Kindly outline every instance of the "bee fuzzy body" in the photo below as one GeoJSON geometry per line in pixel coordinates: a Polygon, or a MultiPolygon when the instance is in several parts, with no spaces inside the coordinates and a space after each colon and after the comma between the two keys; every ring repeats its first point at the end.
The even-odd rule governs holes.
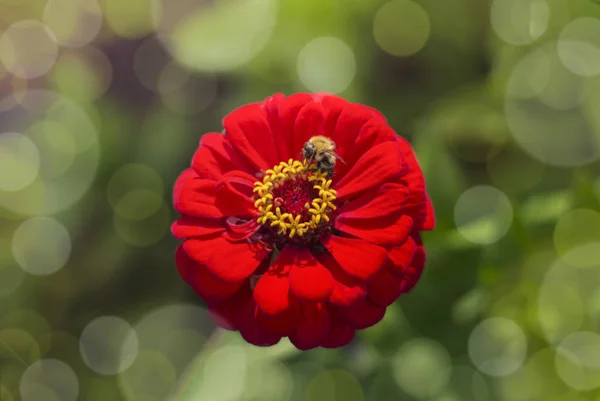
{"type": "Polygon", "coordinates": [[[323,136],[313,136],[303,145],[302,154],[312,168],[326,173],[329,178],[333,176],[334,171],[337,159],[344,162],[335,152],[336,146],[334,141],[327,137],[323,136]]]}

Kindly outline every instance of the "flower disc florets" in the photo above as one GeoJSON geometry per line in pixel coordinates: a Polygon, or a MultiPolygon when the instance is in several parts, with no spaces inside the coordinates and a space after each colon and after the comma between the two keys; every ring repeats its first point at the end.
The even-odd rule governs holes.
{"type": "Polygon", "coordinates": [[[310,171],[306,161],[301,161],[290,159],[286,162],[281,162],[272,169],[266,171],[261,181],[255,182],[253,192],[256,200],[254,204],[260,214],[256,221],[263,226],[261,234],[264,241],[280,248],[286,244],[307,245],[317,243],[322,234],[329,232],[331,228],[331,216],[335,209],[336,191],[331,188],[332,180],[327,178],[327,173],[316,170],[310,171]]]}

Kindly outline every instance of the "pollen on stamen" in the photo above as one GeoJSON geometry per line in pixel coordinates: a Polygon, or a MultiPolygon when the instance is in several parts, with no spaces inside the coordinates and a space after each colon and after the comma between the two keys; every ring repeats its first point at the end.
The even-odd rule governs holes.
{"type": "Polygon", "coordinates": [[[263,226],[262,231],[265,238],[270,238],[273,244],[279,245],[285,243],[307,244],[318,240],[320,235],[330,230],[331,214],[335,209],[334,202],[336,198],[335,190],[331,189],[332,181],[327,179],[327,174],[319,171],[308,170],[307,162],[290,159],[286,162],[282,162],[265,172],[262,180],[254,183],[255,206],[259,212],[259,216],[256,221],[263,226]]]}

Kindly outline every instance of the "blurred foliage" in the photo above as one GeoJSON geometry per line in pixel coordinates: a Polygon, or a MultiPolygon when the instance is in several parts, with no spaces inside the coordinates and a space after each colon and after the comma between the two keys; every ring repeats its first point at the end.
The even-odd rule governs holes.
{"type": "Polygon", "coordinates": [[[375,0],[215,0],[211,1],[155,0],[0,0],[0,365],[0,400],[102,400],[147,401],[230,400],[319,401],[323,400],[554,401],[600,400],[600,182],[597,178],[600,154],[600,5],[592,0],[375,0]],[[237,334],[216,331],[200,301],[178,276],[172,260],[176,242],[168,232],[174,218],[169,194],[177,174],[186,168],[203,132],[220,131],[220,119],[235,107],[280,92],[290,94],[301,91],[330,91],[381,110],[397,133],[411,140],[424,171],[437,216],[437,230],[424,235],[429,259],[418,286],[390,307],[382,323],[360,333],[352,344],[342,349],[299,352],[285,341],[267,350],[246,345],[237,334]]]}

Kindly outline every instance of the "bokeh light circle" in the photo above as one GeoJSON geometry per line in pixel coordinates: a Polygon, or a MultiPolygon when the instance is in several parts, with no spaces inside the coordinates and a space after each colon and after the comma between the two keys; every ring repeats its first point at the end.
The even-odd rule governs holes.
{"type": "Polygon", "coordinates": [[[38,360],[41,356],[41,352],[40,347],[35,338],[27,331],[20,328],[11,327],[0,329],[0,360],[5,361],[14,360],[16,354],[22,362],[28,363],[32,363],[38,360]]]}
{"type": "Polygon", "coordinates": [[[0,238],[0,298],[7,297],[14,293],[23,281],[26,274],[24,271],[13,258],[11,250],[11,241],[0,238]]]}
{"type": "Polygon", "coordinates": [[[68,231],[60,222],[48,217],[35,217],[22,222],[13,234],[12,245],[12,251],[15,259],[22,268],[30,274],[43,276],[50,275],[55,273],[65,266],[69,258],[71,251],[71,239],[68,231]]]}
{"type": "Polygon", "coordinates": [[[265,47],[271,36],[277,20],[279,2],[275,0],[217,0],[207,4],[185,1],[160,0],[161,5],[160,16],[157,28],[157,35],[176,60],[187,68],[202,71],[228,71],[246,64],[265,47]]]}
{"type": "Polygon", "coordinates": [[[48,0],[44,9],[43,18],[43,22],[52,29],[56,37],[58,44],[65,47],[75,48],[83,46],[93,41],[100,32],[102,25],[102,14],[100,6],[97,0],[48,0]]]}
{"type": "Polygon", "coordinates": [[[537,302],[537,318],[540,330],[549,343],[555,346],[569,335],[582,329],[584,325],[600,331],[600,322],[599,315],[595,312],[598,308],[598,288],[600,288],[600,251],[599,244],[587,244],[579,248],[575,248],[555,261],[548,269],[540,286],[537,302]],[[588,264],[584,266],[577,266],[567,261],[576,259],[572,255],[579,256],[586,253],[590,259],[588,264]]]}
{"type": "Polygon", "coordinates": [[[563,339],[558,346],[555,361],[555,366],[559,377],[570,387],[580,391],[589,391],[600,387],[600,335],[590,332],[576,332],[563,339]]]}
{"type": "Polygon", "coordinates": [[[0,400],[7,401],[12,401],[14,400],[13,396],[9,391],[4,385],[0,384],[0,400]]]}
{"type": "Polygon", "coordinates": [[[182,70],[173,67],[173,64],[168,64],[160,75],[157,84],[157,89],[161,94],[161,98],[164,105],[170,110],[179,114],[186,115],[193,115],[205,110],[212,104],[217,97],[218,93],[218,87],[216,77],[209,75],[189,77],[185,75],[179,75],[182,70]]]}
{"type": "Polygon", "coordinates": [[[499,400],[510,401],[545,400],[553,399],[558,395],[560,400],[568,389],[558,376],[553,368],[555,364],[555,350],[550,348],[545,348],[538,351],[526,360],[524,365],[512,373],[502,377],[496,378],[496,387],[499,400]]]}
{"type": "Polygon", "coordinates": [[[118,384],[127,401],[136,401],[143,397],[154,397],[153,399],[162,400],[172,391],[177,379],[184,371],[193,358],[201,352],[208,337],[214,329],[214,324],[206,310],[198,306],[190,304],[171,304],[151,310],[134,324],[134,335],[138,338],[139,350],[137,357],[131,366],[118,376],[118,384]]]}
{"type": "Polygon", "coordinates": [[[177,379],[177,373],[171,361],[162,353],[158,351],[142,349],[131,367],[119,375],[119,386],[124,398],[128,401],[148,400],[157,401],[165,399],[171,389],[176,385],[177,379]]]}
{"type": "Polygon", "coordinates": [[[236,400],[242,398],[244,391],[247,371],[249,362],[244,348],[237,345],[227,345],[217,348],[207,359],[204,368],[201,391],[198,398],[217,401],[236,400]]]}
{"type": "Polygon", "coordinates": [[[123,165],[114,172],[109,181],[107,187],[107,194],[108,200],[111,206],[116,209],[123,198],[132,192],[138,190],[147,192],[138,192],[144,194],[148,192],[162,196],[164,192],[164,185],[162,179],[155,170],[145,164],[132,163],[123,165]]]}
{"type": "Polygon", "coordinates": [[[293,389],[294,379],[289,369],[282,362],[262,362],[264,363],[251,362],[247,367],[244,394],[253,400],[260,401],[286,401],[291,398],[293,389]],[[260,379],[256,381],[255,374],[260,374],[260,379]]]}
{"type": "Polygon", "coordinates": [[[58,47],[54,33],[46,26],[38,21],[34,20],[23,20],[15,23],[6,29],[0,38],[0,60],[4,65],[8,71],[21,78],[30,79],[39,77],[47,73],[55,63],[58,55],[58,47]]]}
{"type": "Polygon", "coordinates": [[[571,72],[565,68],[557,53],[556,43],[549,43],[530,52],[521,59],[513,70],[507,83],[504,110],[510,131],[517,144],[524,150],[540,161],[554,166],[567,167],[581,166],[597,160],[600,155],[600,137],[595,115],[588,110],[592,92],[586,79],[571,72]]]}
{"type": "Polygon", "coordinates": [[[346,370],[340,369],[333,369],[331,370],[325,370],[318,373],[309,381],[306,387],[305,400],[310,401],[364,401],[364,395],[362,387],[359,381],[355,378],[353,374],[346,370]]]}
{"type": "MultiPolygon", "coordinates": [[[[40,339],[47,335],[51,330],[48,321],[37,312],[29,309],[17,309],[3,315],[0,319],[0,328],[15,328],[23,330],[31,335],[34,339],[40,339]]],[[[46,351],[40,341],[40,350],[42,354],[46,351]]]]}
{"type": "Polygon", "coordinates": [[[432,340],[424,339],[416,339],[405,343],[392,358],[392,373],[396,382],[406,393],[419,398],[431,397],[440,393],[449,382],[451,375],[452,369],[450,356],[444,347],[440,344],[432,340]]]}
{"type": "MultiPolygon", "coordinates": [[[[137,78],[142,85],[149,90],[154,92],[158,92],[158,83],[165,68],[172,62],[170,56],[157,38],[153,36],[142,41],[135,52],[133,62],[133,67],[137,78]]],[[[185,71],[182,67],[181,74],[184,74],[185,71]]]]}
{"type": "Polygon", "coordinates": [[[546,338],[551,344],[555,344],[570,333],[576,331],[582,326],[584,319],[584,302],[582,299],[577,287],[578,283],[577,271],[571,267],[559,261],[550,267],[540,287],[537,309],[538,320],[541,329],[546,338]]]}
{"type": "MultiPolygon", "coordinates": [[[[31,84],[27,79],[21,78],[13,75],[9,75],[3,78],[0,78],[0,85],[7,94],[7,95],[0,99],[0,114],[11,110],[18,106],[23,99],[24,95],[31,84]]],[[[3,68],[2,64],[0,61],[0,75],[3,68]]]]}
{"type": "Polygon", "coordinates": [[[521,327],[513,321],[509,319],[498,317],[493,317],[480,322],[470,335],[468,343],[468,352],[472,362],[482,372],[490,376],[502,376],[507,375],[515,371],[522,365],[525,360],[527,352],[527,339],[521,327]]]}
{"type": "Polygon", "coordinates": [[[54,359],[44,359],[34,363],[28,367],[21,378],[19,388],[22,401],[48,401],[52,400],[69,401],[77,401],[79,394],[79,382],[77,376],[71,367],[62,361],[54,359]]]}
{"type": "Polygon", "coordinates": [[[190,80],[190,73],[186,70],[182,68],[175,62],[171,61],[164,66],[157,78],[156,85],[156,89],[159,93],[166,94],[176,91],[184,87],[190,80]]]}
{"type": "Polygon", "coordinates": [[[95,176],[99,160],[99,150],[97,134],[97,128],[86,111],[77,103],[55,92],[44,90],[29,90],[12,95],[21,98],[18,105],[8,110],[0,111],[0,116],[7,131],[22,133],[34,143],[40,155],[40,164],[39,173],[31,184],[19,191],[0,192],[0,206],[21,215],[53,214],[64,210],[80,199],[89,188],[95,176]]]}
{"type": "Polygon", "coordinates": [[[38,173],[40,165],[40,156],[36,145],[27,137],[18,133],[0,133],[0,171],[11,173],[0,175],[0,190],[5,191],[15,191],[23,189],[33,182],[38,173]]]}
{"type": "Polygon", "coordinates": [[[546,0],[494,0],[491,7],[491,24],[495,32],[501,39],[510,44],[515,45],[523,45],[532,43],[543,35],[547,29],[550,17],[550,8],[546,0]]]}
{"type": "Polygon", "coordinates": [[[107,194],[109,202],[115,212],[113,220],[113,226],[116,233],[124,242],[137,247],[145,247],[155,244],[165,236],[169,228],[171,219],[171,212],[163,198],[164,186],[162,179],[152,168],[146,165],[134,163],[122,166],[115,172],[109,181],[107,188],[107,194]]]}
{"type": "Polygon", "coordinates": [[[354,78],[356,71],[356,62],[354,54],[351,48],[344,42],[340,39],[333,37],[319,37],[307,43],[298,55],[297,64],[297,69],[298,75],[302,83],[310,90],[314,92],[325,92],[336,94],[344,91],[351,83],[354,78]]]}
{"type": "Polygon", "coordinates": [[[587,77],[591,77],[600,74],[600,20],[595,18],[587,17],[583,17],[570,22],[561,32],[557,45],[559,57],[567,69],[575,74],[587,77]]]}
{"type": "Polygon", "coordinates": [[[484,185],[473,187],[464,192],[459,198],[455,206],[454,215],[455,222],[458,232],[468,240],[474,243],[486,245],[496,242],[506,235],[512,223],[513,215],[513,210],[510,201],[504,193],[495,187],[484,185]]]}
{"type": "MultiPolygon", "coordinates": [[[[113,220],[113,226],[116,233],[124,242],[130,245],[138,247],[147,247],[157,243],[168,233],[172,220],[171,210],[162,199],[157,210],[149,216],[143,219],[139,219],[141,213],[147,213],[148,209],[142,210],[134,215],[129,215],[126,219],[115,212],[113,220]]],[[[145,206],[153,207],[151,198],[149,203],[146,199],[145,206]]]]}
{"type": "Polygon", "coordinates": [[[546,168],[544,164],[532,157],[516,146],[504,147],[500,153],[487,162],[487,172],[492,183],[501,190],[508,193],[518,193],[528,191],[542,180],[546,168]]]}
{"type": "Polygon", "coordinates": [[[425,45],[429,37],[431,29],[429,17],[426,10],[418,3],[408,0],[391,0],[380,7],[375,16],[373,22],[373,33],[376,43],[385,51],[395,56],[409,56],[414,54],[421,50],[425,45]]]}
{"type": "Polygon", "coordinates": [[[80,353],[86,365],[96,372],[105,375],[113,375],[122,372],[130,367],[136,359],[139,349],[139,345],[137,336],[131,325],[121,318],[112,316],[105,316],[93,320],[86,326],[81,335],[80,340],[80,353]]]}
{"type": "Polygon", "coordinates": [[[587,308],[587,313],[589,320],[595,323],[596,327],[600,328],[600,286],[596,290],[592,291],[591,296],[587,299],[588,303],[587,308]]]}
{"type": "Polygon", "coordinates": [[[113,71],[112,66],[107,56],[101,51],[93,47],[86,47],[77,51],[65,52],[60,57],[55,67],[53,74],[53,79],[57,89],[62,93],[77,101],[86,102],[90,102],[96,100],[106,93],[111,83],[113,71]]]}
{"type": "Polygon", "coordinates": [[[126,193],[115,206],[115,213],[120,217],[127,220],[138,221],[146,219],[152,216],[160,209],[163,204],[163,198],[156,193],[146,189],[136,189],[126,193]]]}
{"type": "Polygon", "coordinates": [[[600,256],[600,213],[590,209],[575,209],[567,212],[559,218],[556,224],[554,232],[554,243],[557,254],[563,258],[567,263],[580,267],[592,267],[597,266],[598,262],[597,257],[600,256]]]}
{"type": "Polygon", "coordinates": [[[445,111],[439,115],[437,124],[441,127],[439,131],[442,135],[444,140],[456,156],[461,159],[473,163],[483,163],[495,157],[506,145],[507,140],[509,139],[505,125],[504,116],[497,109],[483,103],[478,98],[467,101],[454,98],[450,100],[451,105],[444,107],[445,111]]]}
{"type": "Polygon", "coordinates": [[[451,378],[446,392],[441,395],[441,397],[448,396],[449,390],[456,400],[467,400],[488,401],[490,398],[490,391],[487,383],[482,374],[469,365],[453,365],[451,378]]]}
{"type": "MultiPolygon", "coordinates": [[[[102,2],[105,21],[110,29],[116,34],[124,38],[133,39],[144,37],[154,32],[156,28],[156,23],[160,16],[160,5],[158,1],[132,0],[125,2],[118,0],[105,0],[102,2]]],[[[173,2],[175,7],[177,2],[173,2]]]]}

